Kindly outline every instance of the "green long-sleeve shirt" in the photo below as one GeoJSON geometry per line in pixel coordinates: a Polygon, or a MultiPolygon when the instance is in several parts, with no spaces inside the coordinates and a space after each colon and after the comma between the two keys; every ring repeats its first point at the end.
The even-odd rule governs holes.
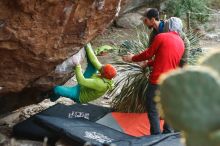
{"type": "Polygon", "coordinates": [[[86,51],[88,58],[94,67],[99,71],[101,70],[102,66],[102,65],[99,61],[95,54],[94,53],[93,49],[92,48],[91,44],[87,44],[85,50],[86,48],[86,51]]]}
{"type": "MultiPolygon", "coordinates": [[[[114,84],[113,80],[109,80],[105,78],[103,78],[98,74],[96,73],[91,76],[91,78],[86,78],[84,77],[82,72],[81,65],[77,65],[75,69],[76,77],[77,80],[79,85],[80,85],[80,97],[79,99],[80,103],[86,103],[90,101],[94,100],[102,96],[106,93],[107,90],[109,90],[113,89],[114,85],[114,84]]],[[[86,50],[88,57],[94,67],[98,70],[99,70],[102,68],[102,64],[99,62],[92,49],[91,46],[87,45],[86,50]]]]}

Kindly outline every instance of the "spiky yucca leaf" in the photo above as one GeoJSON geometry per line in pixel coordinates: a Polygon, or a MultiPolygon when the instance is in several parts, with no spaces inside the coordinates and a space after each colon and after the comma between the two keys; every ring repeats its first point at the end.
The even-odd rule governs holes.
{"type": "MultiPolygon", "coordinates": [[[[146,96],[146,92],[150,70],[149,68],[143,68],[136,64],[123,62],[118,62],[113,64],[118,68],[118,80],[116,83],[115,88],[110,94],[110,96],[116,95],[112,102],[112,106],[116,111],[125,112],[146,112],[145,103],[146,96]],[[120,91],[119,95],[115,92],[120,91]]],[[[139,53],[146,49],[148,46],[149,40],[147,31],[144,26],[140,29],[137,29],[137,38],[132,40],[126,40],[122,45],[119,50],[119,55],[126,54],[129,52],[135,54],[139,53]]]]}
{"type": "MultiPolygon", "coordinates": [[[[110,93],[110,97],[116,95],[112,102],[112,106],[116,111],[123,112],[135,112],[139,113],[142,112],[146,112],[146,107],[145,109],[146,104],[145,99],[146,101],[146,91],[148,84],[148,80],[150,72],[150,68],[143,68],[135,64],[123,62],[118,62],[114,64],[118,69],[118,72],[119,76],[115,86],[115,89],[110,93]],[[121,91],[118,94],[117,91],[121,91]]],[[[141,29],[137,29],[137,38],[133,40],[126,40],[122,45],[119,50],[119,55],[123,55],[127,53],[128,52],[135,54],[139,53],[147,48],[149,43],[149,39],[147,30],[143,26],[141,29]]],[[[198,44],[199,38],[202,37],[198,34],[194,33],[191,31],[186,34],[190,42],[192,48],[196,47],[198,44]]],[[[189,52],[189,59],[190,64],[195,64],[195,63],[197,59],[200,54],[197,49],[190,49],[189,52]],[[195,55],[196,52],[199,55],[195,55]]]]}
{"type": "Polygon", "coordinates": [[[148,30],[144,25],[140,28],[136,28],[136,32],[137,36],[136,34],[137,37],[131,40],[125,40],[122,44],[121,46],[117,47],[118,49],[119,47],[119,55],[123,55],[128,53],[129,52],[135,54],[139,53],[147,48],[148,48],[149,44],[148,30]]]}
{"type": "Polygon", "coordinates": [[[199,43],[199,41],[202,37],[202,35],[198,33],[194,32],[191,30],[190,30],[186,32],[186,35],[190,42],[190,46],[188,54],[188,64],[191,65],[196,65],[199,58],[203,56],[204,54],[202,49],[199,43]]]}
{"type": "Polygon", "coordinates": [[[202,35],[198,33],[196,33],[191,30],[187,32],[186,35],[190,42],[190,46],[188,59],[188,64],[191,65],[196,65],[199,58],[203,56],[204,55],[203,50],[202,50],[200,45],[199,44],[199,40],[201,39],[202,35]]]}
{"type": "Polygon", "coordinates": [[[120,76],[120,80],[116,83],[116,87],[115,91],[120,90],[120,94],[119,94],[114,98],[112,102],[112,106],[116,111],[125,112],[146,112],[145,106],[146,90],[148,83],[149,72],[148,68],[146,69],[144,69],[137,65],[132,65],[132,68],[128,67],[127,70],[126,70],[122,68],[119,72],[123,72],[124,73],[120,76]]]}

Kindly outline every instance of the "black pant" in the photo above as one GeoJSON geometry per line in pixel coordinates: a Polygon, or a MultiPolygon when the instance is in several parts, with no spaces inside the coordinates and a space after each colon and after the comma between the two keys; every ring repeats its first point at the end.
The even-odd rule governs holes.
{"type": "MultiPolygon", "coordinates": [[[[146,95],[147,96],[146,101],[146,107],[148,114],[148,116],[150,124],[150,131],[151,135],[161,134],[159,133],[161,133],[160,126],[160,121],[158,113],[156,108],[156,104],[154,100],[155,94],[158,88],[158,85],[154,84],[150,84],[150,82],[147,88],[146,95]]],[[[164,130],[163,133],[169,133],[173,131],[171,127],[170,127],[166,122],[163,127],[164,130]]]]}

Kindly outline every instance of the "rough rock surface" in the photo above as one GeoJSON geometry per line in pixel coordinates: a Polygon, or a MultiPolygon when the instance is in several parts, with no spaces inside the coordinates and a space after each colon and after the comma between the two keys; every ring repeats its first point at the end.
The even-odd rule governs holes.
{"type": "Polygon", "coordinates": [[[140,7],[154,7],[160,9],[161,4],[166,0],[125,0],[122,2],[126,2],[122,5],[122,10],[120,12],[121,16],[124,13],[126,13],[134,10],[140,7]]]}
{"type": "Polygon", "coordinates": [[[63,83],[70,78],[71,74],[61,75],[57,76],[54,72],[54,67],[75,53],[84,45],[100,33],[112,22],[119,10],[121,0],[0,0],[0,56],[1,60],[0,65],[0,114],[1,114],[25,105],[41,101],[42,93],[51,89],[53,85],[63,83]]]}
{"type": "Polygon", "coordinates": [[[117,26],[125,28],[135,28],[140,25],[144,23],[143,22],[141,19],[142,17],[143,16],[137,13],[128,13],[124,15],[117,19],[116,22],[117,26]]]}

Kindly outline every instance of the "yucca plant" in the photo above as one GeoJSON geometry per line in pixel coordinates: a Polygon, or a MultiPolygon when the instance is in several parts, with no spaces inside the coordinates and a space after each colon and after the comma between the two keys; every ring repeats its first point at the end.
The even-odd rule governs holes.
{"type": "Polygon", "coordinates": [[[112,95],[120,89],[120,93],[114,98],[112,102],[112,106],[116,111],[125,112],[145,112],[145,102],[146,94],[145,96],[147,86],[148,84],[148,79],[150,71],[149,67],[145,69],[140,67],[139,65],[126,63],[117,63],[118,71],[120,75],[119,74],[119,79],[115,86],[117,86],[116,87],[113,92],[111,92],[112,95]]]}
{"type": "MultiPolygon", "coordinates": [[[[115,85],[115,89],[108,94],[111,94],[109,95],[114,97],[111,104],[113,108],[117,111],[122,112],[126,112],[133,113],[131,112],[139,113],[146,112],[145,103],[146,105],[145,99],[146,101],[146,91],[148,84],[148,80],[151,69],[149,67],[143,68],[136,64],[119,61],[113,64],[118,68],[118,72],[119,76],[117,77],[117,81],[115,85]],[[116,92],[120,91],[120,93],[116,92]]],[[[148,48],[149,42],[148,31],[144,26],[138,29],[137,30],[137,36],[135,39],[123,41],[125,42],[122,45],[118,47],[119,49],[119,55],[123,55],[127,53],[128,52],[135,54],[137,54],[148,48]]],[[[191,31],[190,31],[186,34],[191,44],[191,47],[197,47],[200,36],[200,35],[191,31]]],[[[190,49],[189,52],[189,63],[191,64],[195,64],[197,59],[201,54],[196,51],[199,49],[193,50],[195,49],[190,49]]]]}
{"type": "MultiPolygon", "coordinates": [[[[150,71],[150,68],[143,68],[140,66],[136,64],[119,61],[113,64],[118,68],[118,75],[119,73],[118,79],[116,83],[115,88],[112,92],[111,90],[110,96],[114,96],[116,93],[116,95],[112,102],[112,106],[116,111],[125,112],[146,112],[145,106],[146,90],[148,84],[148,80],[150,71]],[[116,91],[120,91],[119,95],[116,91]]],[[[118,47],[119,49],[119,55],[123,55],[127,53],[128,52],[135,54],[139,53],[146,49],[148,46],[149,41],[147,29],[146,30],[144,26],[138,29],[137,30],[137,35],[136,39],[130,40],[126,40],[122,45],[118,47]]]]}
{"type": "Polygon", "coordinates": [[[202,37],[202,35],[198,33],[194,32],[191,30],[187,32],[186,35],[190,42],[190,47],[188,57],[188,64],[191,65],[196,65],[199,58],[204,55],[204,53],[200,45],[199,46],[199,41],[202,37]]]}

